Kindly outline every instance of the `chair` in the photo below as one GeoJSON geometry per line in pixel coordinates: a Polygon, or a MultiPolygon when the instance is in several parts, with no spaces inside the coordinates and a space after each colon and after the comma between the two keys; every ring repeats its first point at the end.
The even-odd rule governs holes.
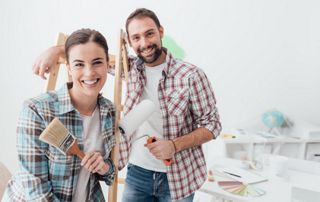
{"type": "Polygon", "coordinates": [[[0,162],[0,202],[2,198],[8,182],[11,177],[11,173],[10,172],[4,164],[0,162]]]}
{"type": "Polygon", "coordinates": [[[291,190],[291,195],[292,201],[299,201],[310,202],[317,201],[316,197],[317,198],[319,199],[320,195],[320,183],[319,185],[320,177],[320,162],[304,160],[300,159],[293,159],[289,158],[288,161],[288,172],[290,177],[289,178],[292,183],[294,183],[291,190]],[[300,175],[294,174],[296,173],[301,173],[300,175]]]}

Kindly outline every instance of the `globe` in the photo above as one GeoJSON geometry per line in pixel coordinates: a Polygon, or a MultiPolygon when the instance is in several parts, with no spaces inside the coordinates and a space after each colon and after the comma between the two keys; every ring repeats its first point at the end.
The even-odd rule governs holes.
{"type": "Polygon", "coordinates": [[[281,112],[274,110],[273,111],[269,111],[264,113],[262,116],[262,121],[264,124],[266,126],[271,129],[273,129],[279,127],[284,124],[285,121],[284,116],[281,112]]]}

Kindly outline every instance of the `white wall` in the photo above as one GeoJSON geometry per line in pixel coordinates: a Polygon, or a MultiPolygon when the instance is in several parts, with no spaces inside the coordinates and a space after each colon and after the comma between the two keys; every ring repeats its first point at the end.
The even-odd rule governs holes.
{"type": "MultiPolygon", "coordinates": [[[[181,0],[139,0],[123,1],[93,0],[89,1],[81,0],[51,0],[0,0],[0,76],[1,101],[0,108],[0,161],[4,162],[13,171],[17,169],[15,145],[15,128],[22,101],[43,91],[44,87],[44,81],[33,75],[31,69],[34,60],[41,52],[54,43],[57,32],[70,33],[75,30],[84,27],[94,28],[104,33],[109,42],[111,52],[115,51],[117,33],[119,28],[124,27],[125,20],[129,13],[138,7],[146,7],[155,11],[169,36],[175,39],[178,44],[183,47],[187,55],[186,60],[203,68],[212,82],[217,98],[222,121],[224,127],[231,127],[236,124],[257,117],[264,111],[274,107],[316,124],[320,125],[320,89],[320,69],[320,1],[282,0],[240,0],[229,1],[223,0],[215,1],[211,0],[203,1],[181,0]]],[[[111,99],[113,94],[113,81],[110,77],[104,92],[111,99]]]]}

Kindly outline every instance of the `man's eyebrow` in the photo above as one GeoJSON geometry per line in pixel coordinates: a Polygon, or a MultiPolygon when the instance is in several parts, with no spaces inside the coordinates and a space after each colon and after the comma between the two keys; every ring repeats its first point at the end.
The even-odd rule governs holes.
{"type": "MultiPolygon", "coordinates": [[[[145,31],[144,32],[144,33],[153,32],[155,31],[155,28],[150,28],[152,29],[149,29],[145,31]]],[[[138,36],[140,34],[132,34],[130,37],[138,36]]]]}
{"type": "Polygon", "coordinates": [[[144,32],[146,33],[151,31],[155,31],[155,28],[152,28],[146,31],[144,32]]]}

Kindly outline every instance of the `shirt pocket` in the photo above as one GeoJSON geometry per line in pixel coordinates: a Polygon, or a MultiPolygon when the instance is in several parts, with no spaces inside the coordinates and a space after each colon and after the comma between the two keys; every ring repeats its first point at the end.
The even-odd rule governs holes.
{"type": "Polygon", "coordinates": [[[176,116],[187,113],[186,112],[188,107],[189,96],[188,93],[188,89],[181,89],[177,90],[174,90],[169,93],[166,100],[167,102],[168,112],[169,116],[172,115],[176,116]]]}
{"type": "Polygon", "coordinates": [[[64,179],[68,179],[71,175],[71,173],[73,157],[72,155],[65,155],[61,153],[61,152],[54,148],[53,148],[46,152],[46,154],[49,160],[49,176],[51,180],[55,181],[64,179]]]}

